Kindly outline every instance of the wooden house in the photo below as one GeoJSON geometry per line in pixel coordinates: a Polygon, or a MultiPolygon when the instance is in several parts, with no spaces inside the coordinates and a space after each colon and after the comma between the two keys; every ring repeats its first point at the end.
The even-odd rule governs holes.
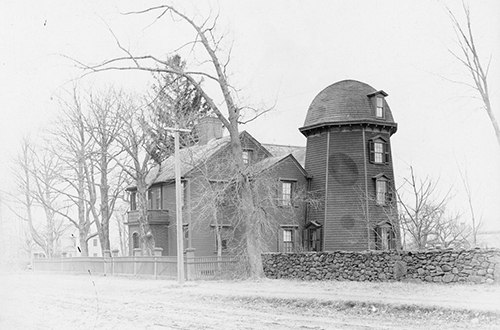
{"type": "MultiPolygon", "coordinates": [[[[194,248],[196,256],[212,256],[217,252],[218,246],[216,236],[218,230],[222,232],[221,248],[223,253],[229,250],[227,234],[237,237],[239,233],[234,231],[230,222],[231,210],[216,211],[215,215],[209,206],[218,194],[214,186],[218,185],[231,184],[226,163],[230,152],[230,136],[222,136],[222,125],[216,118],[204,118],[199,129],[200,141],[196,146],[180,149],[182,190],[184,248],[194,248]]],[[[240,135],[244,156],[247,173],[256,174],[266,172],[276,198],[282,204],[277,213],[276,208],[270,208],[267,213],[275,218],[276,226],[272,230],[266,241],[266,251],[294,251],[301,247],[301,231],[303,226],[304,208],[300,205],[291,205],[292,194],[299,187],[307,188],[307,174],[303,167],[305,147],[298,147],[261,144],[244,130],[240,135]]],[[[162,249],[162,255],[173,256],[177,254],[176,231],[176,211],[174,165],[174,156],[171,156],[150,172],[147,181],[149,186],[148,199],[148,214],[150,227],[155,241],[155,246],[162,249]]],[[[138,213],[135,201],[136,188],[129,187],[130,209],[127,222],[130,240],[130,254],[139,247],[138,213]]]]}
{"type": "MultiPolygon", "coordinates": [[[[247,132],[240,133],[243,150],[243,158],[249,172],[257,174],[266,172],[275,186],[275,192],[279,207],[269,209],[266,213],[275,218],[276,227],[270,228],[265,244],[265,250],[271,252],[289,252],[303,249],[313,251],[392,249],[400,247],[399,228],[394,220],[396,216],[396,208],[392,196],[394,181],[390,137],[398,130],[389,106],[385,99],[389,94],[358,81],[346,80],[328,86],[315,97],[308,110],[304,125],[299,130],[307,139],[307,147],[284,146],[260,143],[247,132]],[[316,198],[315,208],[303,203],[293,204],[293,195],[299,188],[306,190],[316,198]]],[[[181,150],[182,201],[185,247],[194,248],[196,256],[214,256],[219,247],[224,251],[229,250],[225,232],[231,232],[232,238],[238,240],[238,233],[231,230],[231,210],[221,212],[204,208],[203,196],[210,193],[214,186],[227,184],[231,175],[224,167],[231,142],[228,136],[222,137],[222,124],[215,118],[207,118],[199,124],[199,144],[181,150]]],[[[173,155],[154,169],[148,177],[149,191],[149,221],[156,246],[162,248],[162,255],[176,255],[176,213],[174,171],[174,160],[173,155]]],[[[137,215],[135,208],[134,187],[129,189],[131,205],[128,221],[130,241],[130,253],[139,246],[137,215]]],[[[220,198],[220,194],[215,194],[208,199],[220,198]]]]}

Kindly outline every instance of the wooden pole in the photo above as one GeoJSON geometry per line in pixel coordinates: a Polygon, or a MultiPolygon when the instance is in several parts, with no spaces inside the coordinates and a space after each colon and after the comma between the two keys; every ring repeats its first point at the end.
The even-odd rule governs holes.
{"type": "Polygon", "coordinates": [[[184,259],[183,236],[182,202],[181,201],[182,191],[180,155],[180,149],[179,132],[190,132],[190,130],[177,128],[179,127],[176,123],[175,128],[166,128],[166,129],[174,132],[175,149],[174,156],[175,178],[176,203],[176,207],[177,247],[177,275],[179,284],[183,285],[185,280],[184,269],[184,259]]]}
{"type": "Polygon", "coordinates": [[[180,158],[179,156],[180,152],[179,131],[176,125],[174,134],[175,136],[175,153],[174,157],[175,161],[175,179],[176,201],[176,214],[177,236],[177,271],[178,281],[180,285],[184,284],[184,262],[183,239],[183,222],[182,215],[181,192],[182,186],[180,172],[180,158]]]}

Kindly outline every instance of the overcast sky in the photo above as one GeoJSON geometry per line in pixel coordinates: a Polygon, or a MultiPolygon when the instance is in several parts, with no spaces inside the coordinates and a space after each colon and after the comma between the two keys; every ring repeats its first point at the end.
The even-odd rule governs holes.
{"type": "MultiPolygon", "coordinates": [[[[458,169],[467,170],[472,188],[475,193],[476,213],[482,211],[489,228],[500,228],[500,147],[496,144],[494,132],[477,96],[471,88],[450,81],[471,82],[462,67],[448,51],[458,51],[451,22],[445,10],[445,3],[462,18],[461,1],[420,0],[416,1],[318,1],[277,0],[220,1],[218,6],[220,12],[218,32],[227,34],[223,48],[232,48],[229,70],[232,84],[240,90],[240,104],[260,107],[275,106],[272,112],[243,127],[261,142],[297,145],[305,145],[305,139],[297,129],[303,125],[309,104],[319,92],[330,84],[346,79],[359,80],[388,93],[387,101],[399,126],[398,131],[391,139],[397,185],[401,184],[411,164],[419,177],[429,176],[440,183],[442,193],[453,187],[454,202],[449,208],[461,212],[466,212],[464,195],[458,169]]],[[[66,91],[82,73],[66,56],[87,63],[96,63],[120,54],[110,30],[114,32],[122,44],[136,54],[151,53],[161,58],[192,37],[193,33],[180,22],[172,24],[169,15],[155,23],[152,15],[121,15],[126,11],[142,9],[154,2],[138,1],[74,1],[60,0],[46,1],[0,0],[0,116],[1,185],[4,190],[11,189],[10,160],[18,151],[21,136],[48,126],[60,108],[56,99],[66,91]]],[[[490,88],[495,115],[500,121],[500,2],[496,0],[469,1],[477,46],[486,65],[491,55],[490,88]]],[[[114,84],[132,90],[145,90],[150,76],[143,73],[115,72],[88,76],[76,81],[84,87],[114,84]]],[[[196,1],[199,14],[206,14],[209,7],[206,2],[196,1]]],[[[192,14],[194,10],[183,2],[182,7],[192,14]]]]}

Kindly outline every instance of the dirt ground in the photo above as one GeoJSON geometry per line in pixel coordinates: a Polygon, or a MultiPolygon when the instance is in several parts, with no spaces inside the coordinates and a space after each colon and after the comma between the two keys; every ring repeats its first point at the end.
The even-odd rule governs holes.
{"type": "Polygon", "coordinates": [[[500,329],[500,285],[450,285],[399,283],[317,282],[275,280],[243,281],[207,281],[187,282],[182,288],[176,281],[85,275],[68,275],[20,272],[0,275],[0,329],[500,329]]]}

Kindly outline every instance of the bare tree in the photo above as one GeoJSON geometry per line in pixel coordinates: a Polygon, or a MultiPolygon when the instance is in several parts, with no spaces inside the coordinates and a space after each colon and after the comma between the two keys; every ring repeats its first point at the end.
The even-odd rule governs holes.
{"type": "Polygon", "coordinates": [[[414,247],[418,249],[425,249],[435,233],[440,219],[443,216],[448,199],[449,192],[442,198],[437,197],[437,184],[427,177],[422,180],[418,180],[414,172],[413,167],[410,167],[410,178],[404,178],[404,184],[397,192],[398,200],[400,207],[399,216],[400,214],[400,223],[405,235],[409,236],[414,247]]]}
{"type": "Polygon", "coordinates": [[[110,250],[109,227],[115,205],[126,184],[126,178],[121,163],[117,161],[124,152],[123,147],[119,140],[128,118],[124,114],[126,110],[122,93],[116,91],[111,88],[107,91],[91,94],[88,100],[89,113],[85,120],[85,131],[89,136],[92,149],[87,151],[86,156],[88,163],[84,168],[88,192],[89,208],[97,228],[102,250],[110,250]]]}
{"type": "MultiPolygon", "coordinates": [[[[115,38],[118,46],[125,53],[123,57],[114,58],[93,66],[83,65],[89,72],[96,72],[110,70],[140,70],[152,72],[162,72],[185,78],[193,85],[210,108],[228,130],[231,140],[231,150],[232,154],[230,166],[234,169],[234,173],[239,173],[237,191],[243,202],[236,206],[238,210],[236,214],[245,225],[243,238],[246,243],[246,250],[252,275],[258,277],[263,275],[261,256],[262,247],[258,242],[258,225],[254,218],[256,214],[253,202],[249,180],[242,170],[244,166],[242,154],[242,148],[239,136],[239,125],[242,121],[242,107],[237,105],[235,101],[235,90],[229,82],[227,70],[230,58],[230,52],[224,52],[222,48],[223,37],[217,37],[216,30],[217,18],[213,19],[209,18],[199,22],[193,18],[171,5],[161,5],[128,14],[134,14],[157,13],[157,20],[169,15],[174,20],[178,19],[189,26],[196,34],[194,40],[188,41],[178,49],[189,47],[194,51],[199,46],[206,56],[201,62],[210,66],[211,70],[190,71],[183,67],[177,67],[166,61],[152,55],[135,56],[115,38]],[[200,77],[215,84],[219,90],[222,102],[215,102],[215,96],[200,84],[200,77]]],[[[255,115],[251,120],[257,118],[262,112],[255,115]]]]}
{"type": "Polygon", "coordinates": [[[93,147],[86,129],[86,123],[82,107],[84,106],[75,87],[72,91],[71,101],[67,102],[63,101],[61,105],[62,111],[61,117],[55,124],[56,128],[52,133],[53,142],[51,151],[54,158],[58,158],[63,163],[64,171],[59,174],[60,178],[66,185],[60,189],[60,193],[66,197],[68,205],[76,207],[76,215],[72,212],[62,212],[55,210],[77,228],[78,231],[80,251],[82,256],[88,256],[88,240],[97,235],[97,231],[91,232],[91,225],[95,222],[90,219],[90,212],[87,188],[86,171],[90,165],[86,157],[92,152],[93,147]]]}
{"type": "Polygon", "coordinates": [[[463,171],[459,168],[460,175],[463,186],[466,194],[467,202],[467,206],[470,213],[471,224],[470,237],[472,241],[471,244],[473,247],[477,247],[477,236],[479,231],[483,225],[483,221],[482,214],[478,216],[476,213],[476,209],[474,199],[474,195],[471,188],[467,171],[467,168],[463,171]]]}
{"type": "Polygon", "coordinates": [[[128,251],[129,244],[128,237],[127,226],[126,226],[128,206],[129,205],[125,204],[117,208],[113,214],[116,224],[118,231],[118,235],[119,245],[122,255],[125,255],[126,251],[128,251]]]}
{"type": "Polygon", "coordinates": [[[449,216],[443,214],[441,217],[437,218],[434,232],[432,234],[432,239],[428,242],[432,245],[444,248],[454,248],[456,249],[469,247],[469,243],[470,227],[465,225],[465,223],[461,222],[461,214],[447,215],[449,216]]]}
{"type": "Polygon", "coordinates": [[[154,254],[155,243],[153,235],[150,229],[148,218],[148,186],[147,178],[155,163],[152,157],[155,151],[156,147],[155,143],[151,141],[145,119],[145,108],[137,106],[130,100],[121,112],[122,120],[124,124],[121,132],[117,139],[130,161],[123,160],[118,162],[124,171],[132,179],[137,189],[136,193],[141,251],[149,256],[154,254]]]}
{"type": "Polygon", "coordinates": [[[24,212],[19,212],[17,208],[10,207],[11,210],[20,218],[26,221],[29,227],[31,236],[36,244],[42,248],[48,257],[52,257],[57,251],[57,241],[67,228],[54,210],[57,209],[61,212],[64,207],[59,205],[59,194],[58,190],[54,188],[60,184],[58,175],[61,169],[60,164],[57,159],[53,159],[50,153],[43,149],[36,149],[27,137],[22,142],[21,151],[17,158],[16,164],[17,168],[14,173],[19,191],[22,197],[18,196],[13,196],[17,202],[21,205],[24,212]],[[37,207],[42,208],[45,220],[43,223],[35,221],[35,212],[37,207]]]}
{"type": "Polygon", "coordinates": [[[450,51],[455,58],[462,63],[470,75],[473,81],[473,84],[466,84],[478,92],[482,100],[484,108],[494,129],[499,147],[500,147],[500,128],[491,106],[488,85],[488,76],[491,56],[486,68],[483,67],[479,53],[479,52],[476,46],[472,26],[469,6],[463,0],[462,5],[465,16],[465,24],[461,23],[454,13],[448,8],[447,9],[457,36],[457,42],[460,48],[461,54],[450,51]]]}
{"type": "MultiPolygon", "coordinates": [[[[382,205],[378,203],[377,198],[374,194],[368,194],[362,190],[358,190],[359,208],[359,213],[357,217],[358,221],[364,225],[366,233],[362,239],[367,243],[367,250],[382,249],[401,249],[401,242],[400,219],[397,207],[396,189],[391,182],[388,186],[388,191],[386,195],[385,203],[382,205]],[[373,220],[374,215],[369,211],[374,204],[381,211],[383,215],[377,214],[377,221],[373,220]],[[387,230],[380,231],[387,226],[387,230]],[[375,242],[371,239],[375,235],[375,242]]],[[[360,237],[354,233],[349,233],[354,241],[359,242],[360,237]]]]}

